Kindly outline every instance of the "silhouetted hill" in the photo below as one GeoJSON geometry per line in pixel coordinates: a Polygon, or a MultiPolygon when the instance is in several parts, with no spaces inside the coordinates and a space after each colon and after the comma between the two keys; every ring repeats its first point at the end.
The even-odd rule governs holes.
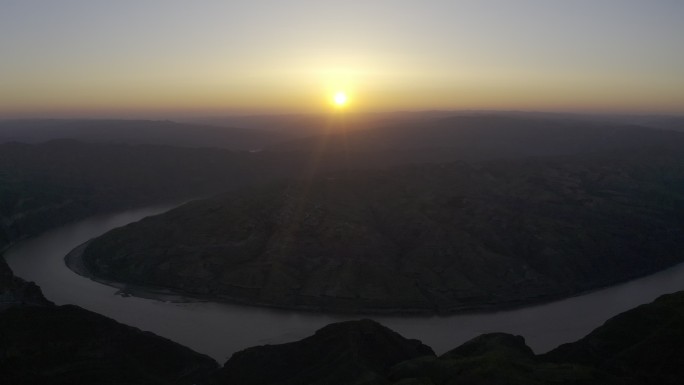
{"type": "Polygon", "coordinates": [[[523,385],[564,384],[569,385],[588,384],[635,384],[631,379],[618,377],[589,366],[565,363],[549,363],[539,359],[526,344],[523,337],[500,333],[492,333],[479,336],[450,351],[439,357],[425,357],[406,361],[397,365],[390,370],[387,376],[390,384],[440,385],[445,384],[484,385],[496,385],[500,384],[523,385]]]}
{"type": "Polygon", "coordinates": [[[684,260],[681,244],[684,239],[684,150],[660,146],[656,149],[600,155],[471,164],[462,163],[405,167],[379,172],[346,171],[297,182],[275,184],[187,204],[167,213],[111,231],[89,243],[83,256],[93,275],[109,280],[165,288],[201,297],[288,308],[344,311],[391,311],[452,312],[466,309],[511,306],[568,296],[653,272],[684,260]]]}
{"type": "Polygon", "coordinates": [[[651,304],[643,305],[614,317],[579,341],[562,345],[542,357],[546,360],[556,362],[573,362],[585,365],[590,365],[615,374],[634,377],[641,384],[680,384],[684,376],[684,367],[681,362],[684,357],[684,292],[662,296],[651,304]]]}
{"type": "Polygon", "coordinates": [[[377,381],[390,367],[405,360],[423,356],[434,356],[432,349],[415,340],[408,340],[387,328],[371,320],[363,320],[331,324],[317,331],[313,336],[289,344],[260,346],[247,349],[234,354],[213,379],[215,384],[233,384],[254,385],[277,384],[287,385],[304,384],[317,384],[340,385],[377,381]]]}
{"type": "Polygon", "coordinates": [[[92,143],[127,144],[142,144],[165,145],[183,147],[217,147],[244,151],[262,148],[290,138],[285,131],[249,129],[230,127],[221,127],[165,121],[139,120],[8,120],[0,121],[0,143],[9,142],[40,143],[56,139],[72,139],[92,143]]]}
{"type": "Polygon", "coordinates": [[[655,301],[614,317],[580,341],[564,345],[547,354],[535,355],[525,342],[523,337],[502,333],[492,333],[479,336],[437,358],[424,345],[417,351],[420,342],[406,340],[387,329],[370,321],[356,321],[328,325],[313,336],[300,341],[281,345],[253,347],[233,355],[213,380],[214,384],[323,384],[410,385],[494,385],[503,384],[520,385],[571,384],[578,385],[629,384],[680,384],[682,379],[684,292],[661,296],[655,301]],[[388,366],[398,355],[397,350],[415,354],[405,354],[413,357],[388,366]],[[381,359],[385,360],[383,365],[376,364],[381,359]]]}
{"type": "Polygon", "coordinates": [[[212,359],[165,339],[116,322],[107,318],[72,305],[58,306],[27,306],[13,307],[0,312],[0,377],[4,384],[146,384],[194,384],[204,380],[218,366],[212,359]]]}
{"type": "Polygon", "coordinates": [[[24,305],[51,305],[50,301],[46,300],[38,286],[31,282],[27,282],[15,276],[0,253],[0,311],[13,306],[24,305]]]}
{"type": "Polygon", "coordinates": [[[371,320],[345,322],[328,325],[309,337],[293,343],[252,347],[234,354],[218,372],[213,360],[150,333],[145,333],[74,306],[16,306],[0,311],[0,376],[11,384],[65,384],[88,383],[127,384],[278,384],[397,384],[447,385],[452,384],[478,385],[499,384],[680,384],[682,376],[681,362],[684,331],[684,291],[664,296],[651,303],[616,316],[581,340],[564,345],[546,354],[536,356],[520,337],[498,332],[481,335],[438,357],[426,346],[415,340],[409,340],[371,320]]]}

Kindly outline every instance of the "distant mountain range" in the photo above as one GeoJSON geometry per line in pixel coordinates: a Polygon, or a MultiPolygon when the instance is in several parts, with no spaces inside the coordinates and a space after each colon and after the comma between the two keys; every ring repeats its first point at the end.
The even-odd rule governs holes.
{"type": "MultiPolygon", "coordinates": [[[[240,151],[260,150],[266,148],[300,149],[305,143],[296,140],[308,137],[315,138],[327,133],[331,129],[341,135],[359,131],[364,133],[354,134],[352,151],[367,151],[359,146],[369,147],[374,151],[383,151],[392,145],[401,145],[393,150],[405,150],[412,140],[418,139],[410,148],[441,148],[453,146],[462,149],[475,141],[495,140],[492,134],[506,134],[499,139],[504,140],[514,137],[517,142],[510,145],[521,146],[530,138],[516,136],[515,132],[523,128],[522,135],[537,133],[556,136],[556,143],[539,136],[540,144],[551,153],[557,152],[554,146],[566,139],[570,140],[567,146],[587,144],[599,138],[609,139],[610,131],[621,127],[661,129],[684,131],[684,117],[668,116],[618,116],[512,112],[473,112],[421,111],[385,113],[314,115],[264,115],[192,119],[181,122],[149,120],[95,119],[44,119],[0,120],[0,142],[41,143],[56,139],[73,139],[89,143],[128,144],[146,144],[188,147],[217,147],[240,151]],[[459,145],[457,140],[466,140],[459,145]],[[484,130],[480,134],[473,130],[484,130]]],[[[488,149],[497,150],[492,142],[488,149]]],[[[501,155],[510,156],[505,150],[501,155]]]]}
{"type": "Polygon", "coordinates": [[[72,139],[90,143],[125,144],[147,144],[186,147],[209,147],[245,151],[257,149],[291,138],[286,132],[221,127],[163,121],[137,120],[57,120],[10,120],[0,121],[0,143],[6,142],[41,143],[56,139],[72,139]]]}
{"type": "MultiPolygon", "coordinates": [[[[406,163],[410,159],[417,161],[477,160],[577,154],[655,145],[668,144],[675,140],[684,144],[684,133],[667,130],[653,129],[641,126],[570,119],[491,115],[465,115],[453,117],[434,118],[418,121],[400,122],[359,130],[350,128],[340,119],[323,135],[279,143],[268,149],[274,151],[315,151],[321,148],[325,149],[324,157],[341,156],[345,154],[374,154],[377,159],[384,157],[388,159],[404,157],[406,163]]],[[[352,160],[353,166],[362,166],[352,160]]]]}
{"type": "MultiPolygon", "coordinates": [[[[416,123],[446,118],[494,116],[504,118],[517,118],[573,121],[577,123],[593,122],[602,124],[635,125],[651,128],[667,129],[684,131],[684,116],[670,115],[606,114],[518,111],[464,110],[425,110],[421,111],[404,111],[365,113],[344,112],[353,126],[361,128],[370,128],[411,122],[416,123]]],[[[271,129],[287,131],[294,135],[301,136],[313,135],[331,119],[331,115],[317,114],[282,114],[274,115],[222,116],[188,118],[177,121],[194,124],[228,127],[237,127],[253,129],[271,129]]]]}

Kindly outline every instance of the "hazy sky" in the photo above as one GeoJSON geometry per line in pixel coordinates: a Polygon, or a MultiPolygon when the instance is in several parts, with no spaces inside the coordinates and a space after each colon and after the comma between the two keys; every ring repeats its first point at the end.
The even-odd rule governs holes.
{"type": "Polygon", "coordinates": [[[527,0],[317,1],[85,0],[0,0],[0,116],[163,116],[274,112],[320,112],[330,108],[330,94],[343,89],[350,95],[349,110],[364,111],[436,109],[483,109],[572,110],[684,113],[684,0],[527,0]]]}

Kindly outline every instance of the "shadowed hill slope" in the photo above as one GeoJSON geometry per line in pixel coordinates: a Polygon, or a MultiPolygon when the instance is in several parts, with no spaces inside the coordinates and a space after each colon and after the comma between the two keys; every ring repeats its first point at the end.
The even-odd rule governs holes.
{"type": "Polygon", "coordinates": [[[338,385],[357,383],[361,377],[364,381],[374,381],[381,377],[390,367],[405,360],[423,356],[434,356],[433,350],[416,340],[409,340],[371,320],[363,320],[331,324],[317,331],[314,335],[303,340],[287,344],[261,346],[247,349],[233,355],[215,377],[214,382],[220,384],[260,385],[265,384],[319,384],[338,385]]]}
{"type": "Polygon", "coordinates": [[[29,306],[13,307],[0,312],[0,376],[6,384],[79,384],[91,383],[106,384],[193,384],[204,380],[218,365],[211,359],[165,339],[116,322],[100,315],[70,305],[60,306],[29,306]]]}
{"type": "Polygon", "coordinates": [[[439,357],[426,357],[405,361],[392,368],[387,375],[387,383],[396,384],[433,385],[496,385],[500,384],[519,385],[540,385],[549,384],[580,385],[619,384],[624,385],[637,383],[628,378],[616,376],[589,366],[567,363],[549,363],[539,359],[526,344],[523,337],[500,333],[492,333],[479,336],[450,351],[439,357]]]}
{"type": "Polygon", "coordinates": [[[684,376],[684,367],[681,362],[684,358],[684,292],[662,296],[651,304],[643,305],[614,317],[579,341],[562,345],[543,356],[544,360],[555,362],[573,362],[585,365],[591,365],[617,374],[633,376],[642,384],[680,384],[684,376]]]}
{"type": "Polygon", "coordinates": [[[408,340],[371,321],[355,321],[329,325],[304,340],[281,345],[253,347],[233,355],[212,380],[212,384],[259,384],[263,385],[290,384],[440,385],[497,385],[501,384],[522,385],[595,385],[680,384],[682,376],[681,362],[684,331],[684,291],[660,297],[655,301],[614,317],[580,341],[564,345],[545,355],[535,355],[522,337],[503,333],[493,333],[481,335],[438,357],[417,341],[408,340]],[[395,364],[390,364],[401,355],[398,351],[409,357],[395,364]]]}
{"type": "Polygon", "coordinates": [[[90,243],[83,256],[93,275],[121,282],[168,288],[190,295],[278,307],[342,311],[393,311],[452,312],[464,309],[510,306],[567,296],[666,268],[684,259],[680,245],[684,239],[684,153],[678,149],[659,149],[609,155],[476,164],[429,165],[399,168],[382,172],[342,172],[299,183],[273,185],[191,203],[171,211],[110,232],[90,243]]]}
{"type": "Polygon", "coordinates": [[[49,305],[52,303],[45,299],[39,287],[32,282],[27,282],[15,276],[0,253],[0,311],[13,306],[22,305],[49,305]]]}

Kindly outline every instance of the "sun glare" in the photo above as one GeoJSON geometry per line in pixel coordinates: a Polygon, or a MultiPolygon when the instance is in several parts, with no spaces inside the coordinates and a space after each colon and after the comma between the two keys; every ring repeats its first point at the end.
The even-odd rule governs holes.
{"type": "Polygon", "coordinates": [[[333,100],[334,104],[338,107],[342,107],[346,105],[348,100],[346,93],[342,91],[339,91],[334,95],[333,100]]]}

